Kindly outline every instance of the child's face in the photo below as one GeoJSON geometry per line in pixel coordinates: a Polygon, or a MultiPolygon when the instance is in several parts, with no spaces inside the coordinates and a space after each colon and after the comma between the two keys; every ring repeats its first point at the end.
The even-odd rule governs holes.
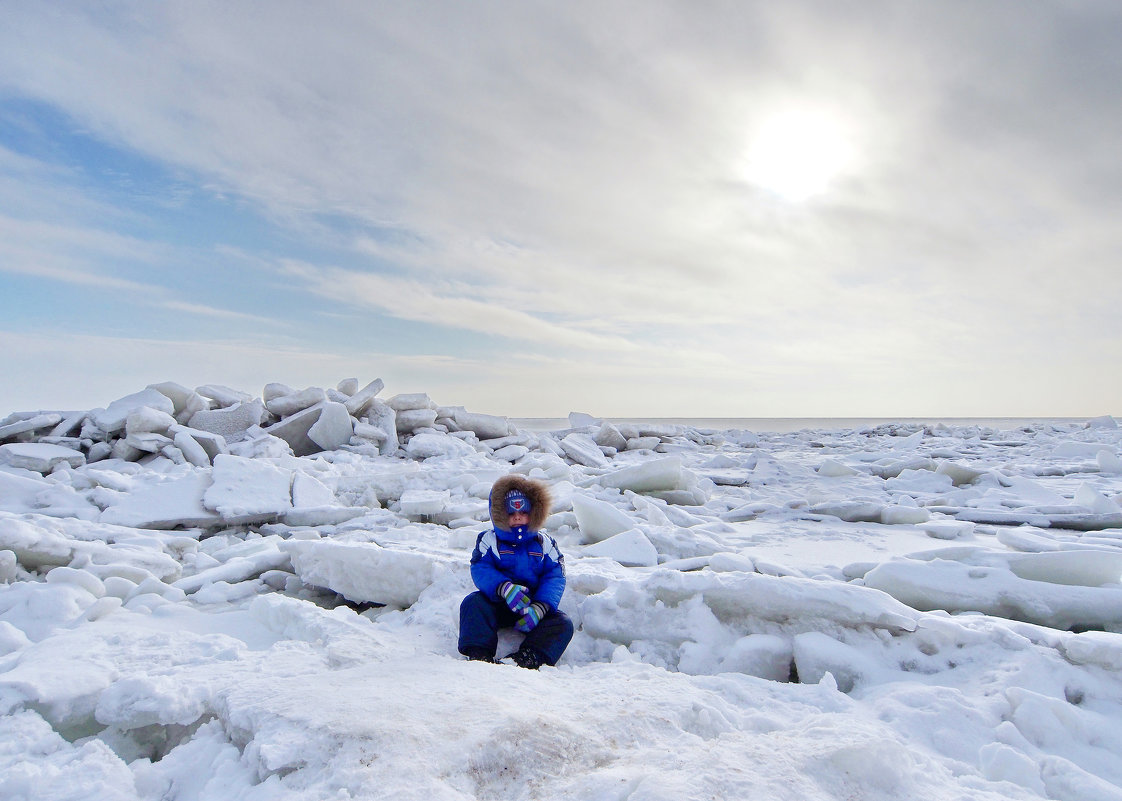
{"type": "Polygon", "coordinates": [[[511,527],[524,526],[529,523],[529,515],[524,512],[513,512],[508,515],[508,522],[511,527]]]}

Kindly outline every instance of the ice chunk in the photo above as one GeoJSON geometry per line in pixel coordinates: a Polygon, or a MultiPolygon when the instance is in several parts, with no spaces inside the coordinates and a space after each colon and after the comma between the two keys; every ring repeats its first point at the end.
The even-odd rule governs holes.
{"type": "Polygon", "coordinates": [[[498,416],[468,412],[462,409],[456,409],[453,418],[456,424],[460,429],[474,432],[479,439],[483,440],[501,438],[510,434],[510,425],[507,418],[498,416]]]}
{"type": "Polygon", "coordinates": [[[165,382],[158,384],[151,384],[146,388],[155,390],[169,398],[173,403],[173,415],[178,422],[185,423],[197,412],[211,408],[208,400],[193,390],[173,382],[165,382]]]}
{"type": "Polygon", "coordinates": [[[434,409],[416,409],[396,410],[396,428],[398,433],[404,434],[423,428],[431,427],[435,423],[437,414],[434,409]]]}
{"type": "Polygon", "coordinates": [[[634,528],[609,537],[587,547],[582,552],[582,556],[607,557],[625,566],[639,566],[646,567],[658,565],[658,553],[647,537],[638,528],[634,528]]]}
{"type": "Polygon", "coordinates": [[[267,433],[258,426],[253,426],[245,432],[245,438],[223,451],[247,458],[270,458],[277,459],[293,455],[292,448],[285,440],[267,433]]]}
{"type": "Polygon", "coordinates": [[[340,380],[336,386],[336,390],[349,397],[354,396],[358,390],[359,383],[357,378],[352,377],[340,380]]]}
{"type": "Polygon", "coordinates": [[[89,538],[91,534],[89,523],[76,524],[76,521],[35,521],[0,515],[0,550],[14,554],[22,566],[30,570],[80,563],[85,565],[84,570],[99,577],[117,573],[130,573],[134,575],[157,574],[161,576],[179,575],[180,565],[171,557],[157,549],[131,546],[127,543],[119,545],[96,541],[81,541],[69,535],[76,534],[89,538]]]}
{"type": "Polygon", "coordinates": [[[262,461],[231,455],[221,455],[215,458],[212,474],[213,483],[203,494],[203,506],[216,511],[227,521],[243,521],[274,516],[292,508],[292,492],[293,472],[262,461]]]}
{"type": "MultiPolygon", "coordinates": [[[[442,433],[433,432],[416,434],[406,443],[405,450],[409,457],[415,459],[442,458],[449,458],[460,457],[474,454],[476,450],[462,440],[442,433]]],[[[401,414],[397,419],[401,421],[401,414]]]]}
{"type": "Polygon", "coordinates": [[[386,441],[387,435],[382,429],[367,423],[359,422],[355,422],[353,432],[353,437],[371,442],[376,444],[380,444],[386,441]]]}
{"type": "Polygon", "coordinates": [[[881,512],[881,522],[887,525],[913,524],[926,523],[932,515],[926,508],[894,504],[884,507],[881,512]]]}
{"type": "Polygon", "coordinates": [[[1096,460],[1102,473],[1122,473],[1122,460],[1112,451],[1108,449],[1100,449],[1096,455],[1096,460]]]}
{"type": "Polygon", "coordinates": [[[124,441],[128,446],[147,453],[158,453],[163,449],[173,444],[172,439],[164,435],[152,432],[145,433],[129,434],[124,441]]]}
{"type": "Polygon", "coordinates": [[[288,553],[279,549],[280,539],[274,536],[253,542],[253,550],[245,550],[215,566],[178,580],[171,586],[187,594],[195,593],[216,582],[224,582],[231,584],[246,581],[259,576],[269,570],[289,569],[291,565],[288,553]]]}
{"type": "Polygon", "coordinates": [[[1086,442],[1068,441],[1057,444],[1052,453],[1052,458],[1064,460],[1091,459],[1096,458],[1097,454],[1103,447],[1101,443],[1093,442],[1086,442]]]}
{"type": "Polygon", "coordinates": [[[398,450],[399,444],[396,425],[396,412],[384,403],[375,398],[371,402],[367,410],[366,419],[368,424],[377,428],[384,432],[386,438],[379,444],[379,455],[388,456],[393,454],[398,450]]]}
{"type": "Polygon", "coordinates": [[[515,444],[510,444],[496,450],[492,455],[494,458],[510,462],[514,462],[527,455],[530,451],[526,446],[515,444]]]}
{"type": "Polygon", "coordinates": [[[249,394],[223,385],[211,384],[195,388],[196,392],[204,397],[209,398],[222,407],[228,407],[253,401],[253,397],[249,394]]]}
{"type": "Polygon", "coordinates": [[[940,519],[923,523],[918,527],[933,538],[947,540],[951,540],[968,537],[973,534],[975,527],[973,522],[965,521],[940,519]]]}
{"type": "Polygon", "coordinates": [[[107,433],[114,434],[124,429],[128,416],[142,407],[148,407],[170,414],[174,413],[175,406],[172,400],[162,393],[155,389],[148,388],[137,393],[123,397],[113,402],[105,409],[96,409],[90,412],[89,417],[98,428],[107,433]]]}
{"type": "Polygon", "coordinates": [[[626,513],[609,503],[581,494],[573,494],[572,505],[583,541],[587,543],[596,543],[633,528],[635,523],[626,513]]]}
{"type": "Polygon", "coordinates": [[[360,390],[349,393],[350,397],[345,403],[346,408],[351,415],[355,417],[359,417],[370,407],[376,396],[384,387],[382,379],[378,378],[368,384],[360,390]]]}
{"type": "Polygon", "coordinates": [[[267,408],[269,403],[274,400],[281,397],[295,394],[297,390],[285,384],[278,382],[270,382],[263,387],[262,398],[267,408]]]}
{"type": "Polygon", "coordinates": [[[609,422],[604,421],[594,435],[594,440],[599,446],[613,448],[617,451],[625,450],[627,446],[627,440],[615,426],[609,422]]]}
{"type": "Polygon", "coordinates": [[[1069,636],[1061,642],[1061,650],[1070,661],[1076,664],[1094,664],[1113,672],[1122,671],[1122,634],[1093,631],[1089,631],[1069,636]]]}
{"type": "Polygon", "coordinates": [[[738,639],[725,654],[719,664],[719,672],[739,672],[774,681],[787,682],[790,676],[793,657],[792,644],[780,636],[761,634],[751,634],[738,639]]]}
{"type": "Polygon", "coordinates": [[[308,438],[322,449],[328,451],[338,449],[349,441],[353,433],[353,421],[344,404],[327,401],[323,405],[322,412],[316,421],[309,429],[307,434],[308,438]]]}
{"type": "Polygon", "coordinates": [[[337,525],[365,515],[369,510],[365,507],[346,507],[332,504],[315,506],[296,507],[284,513],[282,517],[283,523],[288,526],[326,526],[337,525]]]}
{"type": "Polygon", "coordinates": [[[61,446],[41,443],[9,443],[0,446],[0,463],[41,473],[48,473],[58,466],[63,464],[73,468],[78,468],[85,464],[85,456],[79,451],[61,446]]]}
{"type": "Polygon", "coordinates": [[[289,394],[276,397],[264,404],[268,410],[274,414],[283,417],[293,414],[323,402],[327,399],[325,391],[318,387],[310,387],[303,390],[289,394]]]}
{"type": "Polygon", "coordinates": [[[460,562],[447,554],[385,548],[372,543],[344,543],[331,540],[299,541],[288,540],[280,546],[289,553],[295,571],[304,583],[329,589],[354,602],[371,602],[406,608],[416,602],[421,593],[441,575],[460,562]]]}
{"type": "Polygon", "coordinates": [[[811,506],[809,511],[814,514],[833,516],[847,522],[881,522],[884,505],[870,501],[846,500],[824,502],[811,506]]]}
{"type": "Polygon", "coordinates": [[[157,433],[164,434],[171,428],[177,425],[175,418],[171,415],[165,412],[147,407],[142,407],[130,413],[126,419],[125,430],[126,436],[149,433],[157,433]]]}
{"type": "MultiPolygon", "coordinates": [[[[0,583],[6,583],[11,581],[17,577],[19,572],[18,559],[14,551],[6,549],[0,549],[0,583]]],[[[1,656],[3,651],[0,651],[1,656]]]]}
{"type": "Polygon", "coordinates": [[[322,482],[310,475],[300,472],[294,472],[291,491],[293,508],[330,506],[334,504],[335,500],[334,492],[322,482]]]}
{"type": "Polygon", "coordinates": [[[1088,429],[1109,430],[1114,430],[1120,427],[1114,417],[1110,415],[1105,415],[1099,417],[1093,418],[1088,421],[1086,425],[1088,429]]]}
{"type": "Polygon", "coordinates": [[[585,413],[579,412],[570,412],[567,419],[571,428],[576,429],[596,426],[601,423],[601,419],[585,413]]]}
{"type": "Polygon", "coordinates": [[[210,466],[213,458],[210,451],[203,443],[208,440],[213,446],[218,440],[222,441],[222,452],[226,451],[224,439],[215,435],[211,435],[206,432],[200,432],[214,439],[204,440],[195,436],[192,429],[181,427],[174,434],[174,444],[182,453],[187,461],[197,466],[204,467],[210,466]]]}
{"type": "Polygon", "coordinates": [[[295,456],[305,456],[320,452],[323,449],[309,438],[308,433],[319,417],[322,412],[322,406],[317,405],[288,416],[281,421],[263,430],[268,434],[277,437],[287,442],[295,456]]]}
{"type": "Polygon", "coordinates": [[[908,471],[936,471],[936,463],[931,459],[920,456],[909,456],[911,457],[882,460],[878,460],[872,469],[874,473],[882,478],[889,479],[894,478],[908,471]]]}
{"type": "Polygon", "coordinates": [[[105,595],[105,586],[100,579],[88,571],[64,566],[60,566],[52,569],[46,574],[45,579],[47,583],[61,583],[72,584],[85,590],[96,598],[100,598],[105,595]]]}
{"type": "Polygon", "coordinates": [[[1002,475],[999,480],[1018,499],[1028,505],[1062,506],[1070,504],[1070,500],[1052,489],[1033,479],[1016,475],[1007,476],[1002,475]]]}
{"type": "Polygon", "coordinates": [[[1076,491],[1074,498],[1075,504],[1089,508],[1093,514],[1108,515],[1116,515],[1122,512],[1122,508],[1112,499],[1105,496],[1090,484],[1085,482],[1076,491]]]}
{"type": "Polygon", "coordinates": [[[818,474],[827,477],[843,477],[856,475],[860,472],[836,460],[827,458],[823,460],[817,469],[818,474]]]}
{"type": "Polygon", "coordinates": [[[928,561],[896,560],[883,563],[866,574],[864,580],[866,587],[878,589],[920,611],[943,610],[949,612],[976,612],[1030,622],[1058,629],[1075,627],[1098,628],[1122,624],[1122,589],[1106,587],[1076,587],[1020,578],[1008,569],[970,565],[943,559],[928,561]]]}
{"type": "Polygon", "coordinates": [[[203,506],[203,494],[211,485],[210,470],[200,470],[181,478],[147,485],[124,496],[104,510],[99,517],[101,522],[138,528],[167,529],[182,527],[207,527],[222,524],[222,517],[203,506]]]}
{"type": "Polygon", "coordinates": [[[1122,581],[1122,551],[1085,550],[1080,549],[1012,555],[1008,558],[1009,569],[1020,578],[1065,585],[1095,587],[1122,581]]]}
{"type": "Polygon", "coordinates": [[[399,413],[406,411],[423,410],[431,410],[435,411],[435,405],[426,393],[407,393],[396,395],[389,399],[386,403],[390,408],[399,413]]]}
{"type": "Polygon", "coordinates": [[[685,489],[687,485],[683,473],[681,458],[676,455],[648,460],[602,476],[599,481],[604,486],[627,490],[641,494],[647,493],[685,489]]]}
{"type": "Polygon", "coordinates": [[[560,445],[566,455],[573,461],[579,464],[590,467],[604,467],[608,465],[608,461],[594,440],[587,435],[579,433],[570,433],[560,441],[560,445]]]}
{"type": "Polygon", "coordinates": [[[14,474],[0,469],[0,511],[15,513],[36,513],[53,517],[74,517],[87,520],[94,519],[98,516],[99,511],[84,495],[80,494],[70,486],[14,474]]]}
{"type": "Polygon", "coordinates": [[[247,430],[254,426],[260,425],[264,416],[264,406],[258,398],[249,402],[240,403],[225,408],[199,411],[190,417],[188,423],[190,427],[222,436],[227,443],[239,441],[244,438],[247,430]]]}
{"type": "Polygon", "coordinates": [[[451,504],[450,493],[446,490],[441,491],[429,490],[406,490],[401,496],[399,503],[401,514],[408,516],[429,516],[437,514],[445,510],[451,504]]]}
{"type": "Polygon", "coordinates": [[[40,414],[21,420],[0,426],[0,441],[14,437],[20,434],[58,425],[63,419],[62,415],[53,413],[49,414],[40,414]]]}
{"type": "Polygon", "coordinates": [[[29,522],[18,518],[5,516],[0,518],[0,548],[5,552],[14,554],[17,561],[27,569],[37,569],[47,566],[55,566],[66,565],[72,560],[74,551],[73,544],[63,536],[55,532],[46,530],[29,522]]]}
{"type": "Polygon", "coordinates": [[[984,471],[969,467],[969,466],[959,462],[949,461],[941,461],[935,469],[936,474],[949,476],[955,486],[961,486],[971,484],[985,474],[984,471]]]}
{"type": "Polygon", "coordinates": [[[862,682],[877,678],[883,671],[870,654],[819,632],[805,632],[795,636],[793,652],[796,669],[800,683],[818,684],[827,673],[833,676],[839,691],[849,693],[862,682]]]}

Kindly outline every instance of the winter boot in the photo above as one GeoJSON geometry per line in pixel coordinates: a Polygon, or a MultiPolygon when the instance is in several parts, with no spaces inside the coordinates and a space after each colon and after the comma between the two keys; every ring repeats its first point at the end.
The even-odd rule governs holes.
{"type": "Polygon", "coordinates": [[[544,662],[542,655],[534,649],[529,647],[522,647],[517,651],[505,657],[503,661],[509,660],[518,666],[523,668],[535,670],[539,669],[544,662]]]}
{"type": "Polygon", "coordinates": [[[487,653],[483,648],[477,648],[475,649],[470,649],[464,654],[468,660],[475,661],[480,661],[490,663],[496,663],[499,661],[494,658],[493,654],[487,653]]]}

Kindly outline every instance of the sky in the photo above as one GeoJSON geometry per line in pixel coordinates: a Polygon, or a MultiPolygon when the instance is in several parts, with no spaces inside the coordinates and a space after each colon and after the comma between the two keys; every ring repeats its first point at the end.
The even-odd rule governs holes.
{"type": "Polygon", "coordinates": [[[258,396],[267,382],[330,388],[345,378],[385,380],[385,395],[425,391],[439,404],[519,417],[556,417],[575,411],[614,417],[1075,417],[1122,413],[1122,156],[1122,6],[1114,0],[884,0],[500,2],[57,2],[5,0],[0,15],[0,410],[90,409],[158,382],[226,385],[258,396]]]}

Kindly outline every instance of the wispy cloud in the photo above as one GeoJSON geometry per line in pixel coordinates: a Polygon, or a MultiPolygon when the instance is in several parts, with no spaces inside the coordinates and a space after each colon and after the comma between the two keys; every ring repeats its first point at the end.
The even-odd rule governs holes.
{"type": "MultiPolygon", "coordinates": [[[[323,304],[316,313],[357,308],[439,329],[450,353],[460,331],[515,338],[572,379],[604,385],[641,363],[694,383],[711,374],[709,397],[746,391],[762,380],[778,408],[804,400],[813,375],[829,375],[823,393],[914,408],[933,392],[921,382],[889,380],[892,365],[969,374],[976,388],[994,386],[986,374],[1020,342],[1050,364],[1091,340],[1114,342],[1122,234],[1117,225],[1117,49],[1118,9],[1102,0],[1068,6],[997,4],[966,10],[944,4],[875,2],[843,9],[827,2],[721,2],[700,8],[642,3],[516,3],[316,6],[280,1],[264,16],[232,4],[171,2],[136,9],[9,3],[0,12],[0,89],[59,108],[92,137],[181,172],[195,189],[250,202],[283,232],[274,249],[219,245],[218,255],[260,271],[281,264],[270,290],[307,291],[323,304]],[[821,198],[790,206],[745,181],[741,169],[752,130],[779,110],[804,107],[836,115],[853,141],[854,163],[821,198]]],[[[219,291],[179,296],[164,279],[118,265],[165,263],[165,246],[113,233],[113,215],[52,213],[73,180],[11,150],[0,149],[0,198],[10,203],[27,185],[34,213],[0,219],[0,271],[152,294],[163,308],[231,324],[260,322],[275,293],[250,311],[227,304],[219,291]]],[[[654,379],[613,390],[617,397],[650,397],[654,379]]],[[[1062,404],[1070,390],[1051,389],[1047,403],[1062,404]]],[[[175,247],[178,270],[190,261],[175,247]]]]}
{"type": "Polygon", "coordinates": [[[394,317],[507,337],[511,339],[587,349],[635,350],[635,345],[623,337],[606,335],[580,329],[577,323],[560,324],[541,319],[518,308],[499,302],[478,299],[473,295],[484,294],[493,287],[443,281],[436,285],[413,279],[329,267],[325,268],[289,261],[284,265],[288,273],[303,280],[311,291],[341,303],[376,308],[394,317]]]}
{"type": "Polygon", "coordinates": [[[158,250],[148,243],[108,231],[17,219],[0,214],[0,272],[22,274],[53,281],[149,294],[156,289],[152,284],[104,272],[105,259],[151,262],[158,258],[158,250]]]}
{"type": "Polygon", "coordinates": [[[167,300],[160,303],[163,308],[184,312],[188,314],[219,319],[271,325],[276,325],[278,321],[267,317],[201,304],[191,303],[180,301],[167,300]]]}

